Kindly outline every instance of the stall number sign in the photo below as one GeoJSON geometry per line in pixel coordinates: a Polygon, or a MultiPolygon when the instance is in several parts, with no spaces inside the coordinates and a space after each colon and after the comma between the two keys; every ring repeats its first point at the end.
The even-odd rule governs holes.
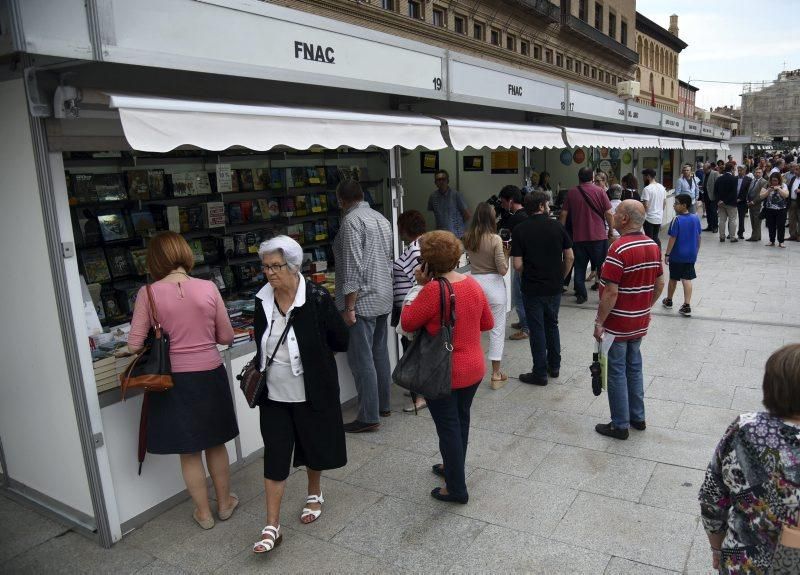
{"type": "Polygon", "coordinates": [[[686,125],[686,132],[690,132],[695,134],[699,134],[700,132],[700,125],[696,123],[691,122],[687,122],[686,125]]]}
{"type": "Polygon", "coordinates": [[[589,115],[601,117],[617,122],[624,121],[625,115],[625,103],[613,100],[596,96],[578,91],[570,90],[569,94],[570,104],[569,111],[589,115]]]}
{"type": "Polygon", "coordinates": [[[702,134],[705,136],[713,136],[714,132],[712,128],[704,125],[701,128],[702,134]]]}
{"type": "Polygon", "coordinates": [[[679,119],[667,116],[663,116],[662,123],[662,127],[673,130],[683,130],[683,122],[679,119]]]}
{"type": "Polygon", "coordinates": [[[660,126],[661,117],[659,112],[637,108],[629,105],[627,111],[627,120],[631,122],[656,126],[660,126]]]}

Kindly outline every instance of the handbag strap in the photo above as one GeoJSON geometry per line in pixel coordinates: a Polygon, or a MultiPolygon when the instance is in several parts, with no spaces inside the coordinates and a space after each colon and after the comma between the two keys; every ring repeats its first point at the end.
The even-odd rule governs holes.
{"type": "MultiPolygon", "coordinates": [[[[277,344],[265,366],[265,369],[271,366],[276,355],[278,350],[283,343],[287,335],[292,323],[294,316],[294,309],[288,317],[286,325],[277,344]]],[[[272,325],[270,328],[270,332],[271,334],[272,325]]],[[[272,323],[274,324],[274,319],[272,323]]]]}
{"type": "Polygon", "coordinates": [[[599,217],[600,217],[601,221],[605,222],[605,217],[600,211],[589,199],[586,193],[580,185],[578,185],[577,188],[580,191],[583,198],[592,211],[599,217]]]}
{"type": "Polygon", "coordinates": [[[454,290],[451,283],[445,278],[441,277],[436,279],[438,280],[440,287],[440,324],[443,328],[445,326],[454,327],[455,323],[456,303],[454,290]],[[449,321],[446,312],[449,304],[449,321]]]}
{"type": "Polygon", "coordinates": [[[161,338],[161,325],[159,319],[156,305],[154,300],[154,296],[151,284],[147,284],[146,287],[148,296],[151,321],[155,332],[156,338],[161,338]]]}

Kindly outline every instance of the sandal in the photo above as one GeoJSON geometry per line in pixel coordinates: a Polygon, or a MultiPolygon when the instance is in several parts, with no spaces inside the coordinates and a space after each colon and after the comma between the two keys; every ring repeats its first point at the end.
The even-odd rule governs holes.
{"type": "Polygon", "coordinates": [[[497,390],[503,387],[506,383],[508,379],[508,375],[502,372],[492,375],[490,381],[490,389],[497,390]]]}
{"type": "Polygon", "coordinates": [[[275,526],[268,525],[263,528],[261,534],[263,539],[253,544],[253,552],[258,554],[267,553],[273,550],[273,549],[281,544],[283,537],[280,533],[280,526],[275,527],[275,526]],[[267,536],[271,537],[268,540],[267,536]]]}
{"type": "Polygon", "coordinates": [[[423,403],[420,405],[413,404],[409,407],[406,407],[401,410],[405,413],[415,413],[426,408],[427,408],[427,403],[423,403]]]}
{"type": "Polygon", "coordinates": [[[239,504],[239,499],[236,494],[231,492],[229,496],[233,501],[233,503],[229,509],[225,510],[218,508],[218,516],[221,521],[225,521],[229,519],[232,515],[239,504]]]}
{"type": "Polygon", "coordinates": [[[202,529],[207,530],[213,528],[215,524],[213,516],[208,518],[209,519],[201,520],[198,516],[198,509],[195,508],[192,516],[194,520],[202,529]]]}
{"type": "MultiPolygon", "coordinates": [[[[312,523],[318,519],[321,514],[322,510],[313,510],[307,507],[304,507],[300,517],[301,523],[306,524],[306,525],[312,523]],[[313,519],[309,521],[303,521],[304,519],[309,517],[313,517],[313,519]]],[[[324,503],[324,499],[321,493],[318,495],[309,495],[306,500],[306,504],[320,504],[324,503]]]]}

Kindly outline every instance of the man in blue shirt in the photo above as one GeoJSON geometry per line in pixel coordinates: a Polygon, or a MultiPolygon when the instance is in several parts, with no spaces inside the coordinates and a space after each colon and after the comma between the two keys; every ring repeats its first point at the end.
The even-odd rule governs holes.
{"type": "Polygon", "coordinates": [[[689,164],[685,164],[682,169],[682,176],[678,180],[675,186],[675,195],[686,194],[692,198],[692,203],[689,210],[689,213],[696,214],[696,207],[695,205],[699,197],[700,186],[689,164]]]}
{"type": "Polygon", "coordinates": [[[462,194],[449,186],[449,173],[444,170],[438,170],[434,176],[437,189],[431,193],[428,202],[428,210],[434,213],[437,229],[450,231],[459,238],[463,236],[465,222],[469,220],[471,216],[465,200],[462,194]]]}
{"type": "Polygon", "coordinates": [[[692,197],[687,194],[680,194],[675,197],[674,204],[676,215],[669,227],[669,241],[665,251],[664,259],[669,268],[668,295],[662,301],[663,307],[670,309],[674,306],[672,298],[675,292],[678,280],[682,283],[684,294],[684,303],[679,310],[680,314],[686,317],[691,317],[692,280],[696,278],[695,265],[699,251],[702,226],[696,214],[689,213],[689,208],[693,202],[692,197]]]}

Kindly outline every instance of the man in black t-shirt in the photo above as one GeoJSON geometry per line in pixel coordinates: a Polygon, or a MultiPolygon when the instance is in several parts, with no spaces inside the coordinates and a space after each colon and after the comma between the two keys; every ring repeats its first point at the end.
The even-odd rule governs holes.
{"type": "Polygon", "coordinates": [[[524,221],[516,226],[512,234],[512,253],[514,269],[522,274],[521,287],[526,317],[530,331],[530,344],[533,362],[532,372],[519,375],[521,382],[543,386],[548,384],[548,376],[555,378],[559,375],[561,358],[558,320],[563,280],[571,268],[574,258],[571,239],[562,224],[548,217],[549,212],[548,197],[544,192],[534,191],[525,198],[525,208],[531,215],[524,221]]]}
{"type": "MultiPolygon", "coordinates": [[[[517,186],[509,185],[502,188],[498,196],[506,213],[498,226],[498,230],[507,229],[509,239],[516,226],[527,219],[527,214],[522,204],[523,198],[521,191],[517,186]]],[[[510,336],[510,340],[521,340],[529,338],[529,330],[526,319],[522,297],[520,274],[512,269],[512,302],[518,315],[518,322],[510,325],[517,331],[510,336]]]]}

